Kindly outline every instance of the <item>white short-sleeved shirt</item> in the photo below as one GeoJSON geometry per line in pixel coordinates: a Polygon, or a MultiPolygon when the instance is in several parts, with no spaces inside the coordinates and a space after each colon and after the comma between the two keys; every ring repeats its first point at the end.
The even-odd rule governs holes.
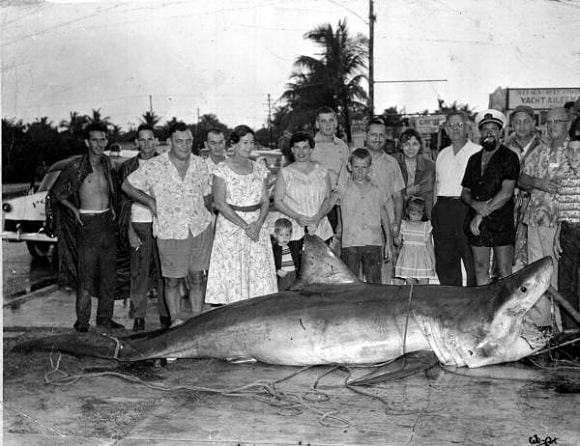
{"type": "Polygon", "coordinates": [[[205,230],[211,221],[211,215],[205,206],[203,197],[211,193],[207,164],[199,156],[191,155],[190,164],[184,178],[181,178],[176,167],[169,158],[169,151],[150,160],[142,165],[127,177],[130,184],[136,188],[142,190],[155,198],[157,209],[157,216],[153,221],[153,232],[159,239],[175,239],[180,240],[187,239],[189,231],[195,237],[205,230]]]}
{"type": "Polygon", "coordinates": [[[455,154],[452,146],[448,146],[441,151],[437,157],[436,164],[436,171],[435,190],[437,196],[456,197],[461,196],[462,188],[461,184],[469,158],[483,148],[479,145],[468,140],[466,144],[455,154]]]}

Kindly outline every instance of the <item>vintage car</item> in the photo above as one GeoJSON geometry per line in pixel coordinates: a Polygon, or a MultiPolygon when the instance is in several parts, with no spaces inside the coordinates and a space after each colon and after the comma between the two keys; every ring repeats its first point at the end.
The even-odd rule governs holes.
{"type": "MultiPolygon", "coordinates": [[[[37,190],[27,195],[4,201],[2,205],[4,226],[1,239],[13,242],[26,242],[28,250],[33,257],[44,257],[48,255],[51,247],[58,241],[46,233],[46,218],[45,201],[48,190],[53,186],[61,172],[68,163],[81,155],[78,155],[64,159],[53,164],[46,173],[37,190]]],[[[137,150],[125,150],[118,152],[107,153],[110,157],[115,168],[119,167],[123,162],[137,154],[137,150]]]]}

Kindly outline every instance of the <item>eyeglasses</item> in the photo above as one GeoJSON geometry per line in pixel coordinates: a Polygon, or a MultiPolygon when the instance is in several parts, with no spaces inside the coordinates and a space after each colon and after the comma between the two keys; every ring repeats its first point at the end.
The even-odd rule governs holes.
{"type": "Polygon", "coordinates": [[[545,122],[548,124],[552,124],[552,125],[556,124],[560,124],[565,123],[570,121],[567,119],[563,120],[549,120],[545,122]]]}
{"type": "Polygon", "coordinates": [[[462,128],[466,125],[465,124],[464,122],[460,122],[456,123],[449,123],[447,124],[449,128],[455,129],[456,128],[462,128]]]}

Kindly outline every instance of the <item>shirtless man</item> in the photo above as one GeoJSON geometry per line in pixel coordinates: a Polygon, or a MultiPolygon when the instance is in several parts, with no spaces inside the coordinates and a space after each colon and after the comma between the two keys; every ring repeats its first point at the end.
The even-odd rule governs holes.
{"type": "Polygon", "coordinates": [[[78,255],[77,268],[78,279],[77,283],[76,306],[77,320],[73,327],[80,332],[88,332],[91,311],[91,294],[99,298],[96,321],[97,327],[108,329],[121,329],[125,327],[112,320],[116,279],[116,249],[115,234],[116,182],[110,160],[103,154],[108,142],[106,126],[100,123],[93,123],[85,129],[85,142],[88,148],[87,153],[71,162],[63,171],[51,192],[56,200],[71,213],[78,227],[77,242],[78,255]]]}

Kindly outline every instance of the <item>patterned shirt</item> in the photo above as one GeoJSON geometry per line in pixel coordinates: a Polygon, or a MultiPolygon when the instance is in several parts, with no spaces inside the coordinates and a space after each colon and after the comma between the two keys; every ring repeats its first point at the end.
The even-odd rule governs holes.
{"type": "Polygon", "coordinates": [[[346,168],[350,154],[350,150],[345,142],[339,138],[335,136],[332,142],[324,141],[319,132],[314,136],[315,146],[312,152],[311,159],[318,162],[327,169],[329,174],[332,188],[338,188],[340,191],[348,179],[346,168]]]}
{"type": "MultiPolygon", "coordinates": [[[[524,162],[522,171],[529,176],[544,179],[559,181],[561,169],[560,166],[566,162],[566,152],[567,140],[564,144],[553,150],[548,146],[543,143],[535,148],[527,157],[524,162]]],[[[557,223],[557,204],[555,194],[533,188],[530,193],[530,202],[523,219],[524,223],[530,226],[539,226],[554,227],[557,223]]]]}
{"type": "Polygon", "coordinates": [[[558,176],[562,178],[556,197],[558,210],[558,222],[565,221],[571,223],[580,223],[580,160],[570,158],[575,155],[567,150],[566,162],[559,169],[558,176]]]}
{"type": "Polygon", "coordinates": [[[203,232],[211,221],[211,215],[205,206],[203,197],[211,193],[207,165],[199,156],[191,155],[189,167],[183,180],[180,176],[177,169],[169,157],[169,151],[150,160],[142,165],[135,171],[129,175],[127,179],[131,185],[147,193],[156,199],[157,215],[153,222],[153,232],[159,239],[187,239],[190,231],[194,237],[203,232]]]}
{"type": "Polygon", "coordinates": [[[341,195],[342,222],[343,220],[342,247],[363,246],[380,246],[384,245],[383,234],[381,227],[381,208],[386,205],[387,199],[382,190],[376,183],[369,181],[363,183],[359,183],[349,180],[346,185],[344,190],[341,195]]]}

